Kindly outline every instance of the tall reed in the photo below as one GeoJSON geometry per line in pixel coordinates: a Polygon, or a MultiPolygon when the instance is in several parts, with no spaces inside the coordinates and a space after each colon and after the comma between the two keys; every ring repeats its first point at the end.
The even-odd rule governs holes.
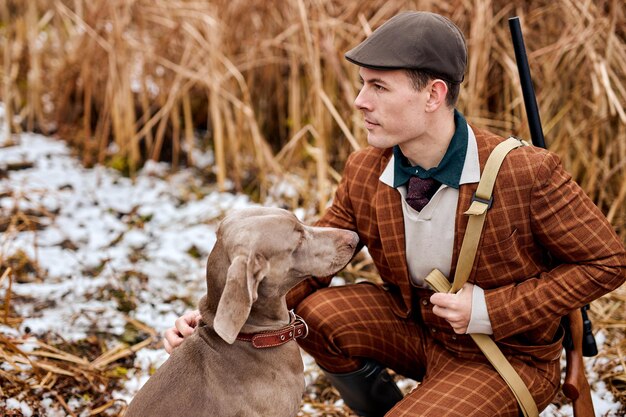
{"type": "Polygon", "coordinates": [[[3,81],[1,92],[11,130],[55,131],[79,150],[85,163],[114,163],[131,174],[149,159],[170,161],[174,166],[194,164],[192,150],[214,153],[215,163],[208,172],[222,190],[233,186],[264,199],[273,182],[290,181],[298,193],[293,203],[320,213],[331,197],[343,163],[350,152],[367,145],[361,118],[353,103],[359,88],[357,69],[343,60],[343,54],[396,12],[408,9],[432,10],[448,16],[461,27],[468,40],[469,64],[458,107],[476,125],[506,135],[529,136],[507,23],[508,16],[520,15],[548,146],[562,157],[566,166],[626,240],[626,20],[622,3],[616,0],[581,2],[571,0],[512,2],[501,0],[476,0],[469,2],[300,0],[253,2],[238,0],[31,0],[2,2],[0,37],[3,81]]]}

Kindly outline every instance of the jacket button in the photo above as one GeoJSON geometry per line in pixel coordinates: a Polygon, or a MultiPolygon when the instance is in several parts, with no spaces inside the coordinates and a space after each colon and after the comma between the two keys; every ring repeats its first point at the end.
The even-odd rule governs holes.
{"type": "Polygon", "coordinates": [[[428,305],[428,300],[426,299],[422,299],[422,303],[425,307],[426,306],[428,305]]]}
{"type": "Polygon", "coordinates": [[[456,335],[452,335],[452,340],[457,340],[457,336],[456,335]]]}

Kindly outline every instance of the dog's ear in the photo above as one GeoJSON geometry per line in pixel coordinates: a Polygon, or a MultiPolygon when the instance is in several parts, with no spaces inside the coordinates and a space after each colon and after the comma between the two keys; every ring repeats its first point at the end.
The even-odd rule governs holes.
{"type": "Polygon", "coordinates": [[[234,258],[228,270],[226,283],[216,310],[213,327],[217,334],[229,344],[233,343],[249,315],[252,305],[258,297],[258,286],[269,271],[269,262],[261,255],[252,253],[248,256],[240,255],[234,258]]]}

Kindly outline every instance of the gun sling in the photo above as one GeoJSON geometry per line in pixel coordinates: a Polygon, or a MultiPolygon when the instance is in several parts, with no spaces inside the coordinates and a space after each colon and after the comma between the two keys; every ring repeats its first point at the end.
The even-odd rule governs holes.
{"type": "MultiPolygon", "coordinates": [[[[511,150],[528,144],[515,138],[510,138],[496,146],[490,155],[487,161],[476,192],[469,208],[464,214],[469,215],[467,228],[464,236],[457,263],[454,281],[451,285],[448,280],[439,270],[435,269],[424,279],[435,291],[457,293],[467,281],[471,272],[487,212],[491,206],[493,189],[498,172],[505,157],[511,150]]],[[[514,394],[525,417],[538,417],[539,413],[535,402],[526,385],[509,362],[491,337],[485,334],[470,334],[473,340],[505,381],[514,394]]]]}

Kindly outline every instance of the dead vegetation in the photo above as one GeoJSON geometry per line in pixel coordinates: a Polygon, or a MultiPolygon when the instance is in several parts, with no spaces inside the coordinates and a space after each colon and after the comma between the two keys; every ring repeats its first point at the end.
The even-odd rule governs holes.
{"type": "Polygon", "coordinates": [[[622,234],[626,224],[626,87],[626,21],[620,1],[577,2],[573,0],[517,2],[497,0],[456,1],[436,4],[422,1],[382,1],[293,0],[282,2],[133,0],[129,1],[37,0],[27,1],[7,0],[0,9],[3,25],[1,30],[3,87],[1,96],[8,112],[4,122],[10,130],[56,132],[76,148],[86,164],[107,163],[132,175],[147,159],[166,160],[176,166],[195,163],[192,150],[211,151],[216,161],[206,174],[224,189],[232,180],[235,189],[253,194],[262,200],[267,194],[270,178],[277,176],[292,181],[299,193],[292,203],[322,209],[330,196],[346,154],[366,144],[360,116],[352,104],[359,87],[356,68],[345,61],[342,54],[396,12],[407,9],[433,10],[448,16],[460,25],[468,40],[470,62],[458,106],[472,122],[502,134],[529,138],[507,20],[511,16],[520,15],[548,146],[562,157],[566,166],[622,234]]]}
{"type": "MultiPolygon", "coordinates": [[[[458,106],[471,122],[504,135],[529,137],[506,18],[520,15],[548,147],[560,155],[566,166],[626,241],[626,12],[620,0],[578,1],[572,0],[513,2],[501,0],[477,0],[469,2],[295,0],[252,2],[237,0],[198,1],[194,0],[7,0],[0,5],[0,70],[3,76],[0,99],[5,105],[6,132],[35,131],[54,133],[70,143],[86,165],[108,164],[132,176],[147,160],[166,160],[174,166],[194,166],[194,151],[214,154],[214,164],[203,174],[221,188],[245,192],[263,201],[276,177],[289,182],[298,192],[284,204],[319,212],[326,206],[339,177],[338,172],[350,151],[366,145],[360,117],[352,105],[359,87],[356,68],[343,61],[342,54],[400,9],[432,10],[451,17],[467,36],[470,61],[458,106]]],[[[155,342],[155,334],[137,322],[128,323],[144,336],[141,342],[111,347],[96,338],[69,344],[56,335],[33,335],[21,340],[0,334],[0,356],[12,369],[0,371],[0,399],[20,393],[33,400],[45,395],[75,416],[66,401],[76,395],[91,399],[90,415],[121,413],[125,405],[112,401],[110,393],[132,364],[133,352],[155,342]]],[[[608,336],[595,370],[617,398],[626,403],[625,327],[626,293],[623,288],[591,304],[594,327],[608,336]]],[[[21,319],[11,307],[11,284],[41,279],[36,260],[24,254],[0,255],[1,323],[17,328],[21,319]]],[[[11,233],[45,227],[47,213],[27,213],[16,210],[0,217],[0,230],[7,240],[11,233]]],[[[331,405],[335,398],[323,380],[312,386],[307,401],[325,415],[345,415],[331,405]]],[[[367,260],[352,266],[353,275],[367,274],[367,260]]],[[[0,177],[17,168],[0,166],[0,177]]],[[[10,136],[0,138],[0,145],[11,142],[10,136]]]]}

